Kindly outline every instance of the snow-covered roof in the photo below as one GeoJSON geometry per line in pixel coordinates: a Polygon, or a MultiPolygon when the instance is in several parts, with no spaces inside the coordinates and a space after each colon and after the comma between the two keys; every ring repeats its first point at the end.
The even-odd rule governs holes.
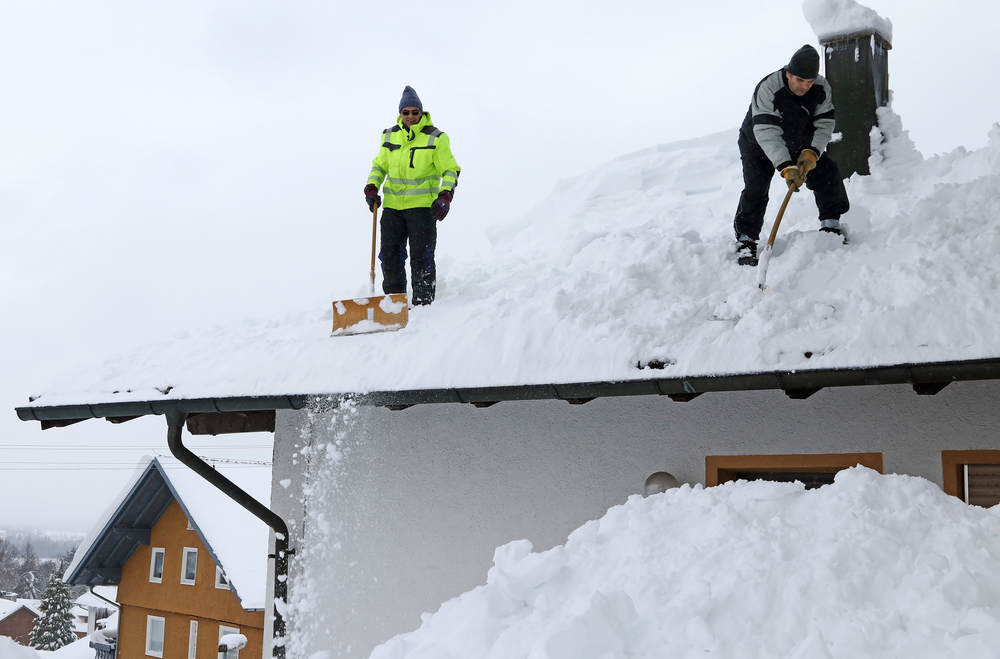
{"type": "MultiPolygon", "coordinates": [[[[79,547],[65,574],[66,581],[72,583],[88,583],[105,569],[120,568],[138,544],[138,539],[123,550],[117,548],[123,538],[113,530],[119,525],[135,528],[151,528],[170,502],[176,499],[216,564],[221,566],[242,606],[247,610],[264,609],[265,601],[269,528],[234,501],[175,459],[162,457],[145,457],[121,493],[109,506],[79,547]],[[141,517],[135,516],[141,508],[141,517]]],[[[263,466],[217,465],[216,469],[259,502],[269,503],[271,468],[263,466]]]]}
{"type": "Polygon", "coordinates": [[[23,600],[15,601],[0,599],[0,620],[3,620],[12,615],[20,609],[24,608],[37,617],[41,615],[37,608],[37,601],[33,600],[35,607],[23,600]]]}
{"type": "MultiPolygon", "coordinates": [[[[274,396],[642,380],[652,373],[636,366],[654,361],[666,366],[654,374],[667,378],[856,368],[1000,358],[1000,297],[1000,126],[991,130],[987,147],[924,158],[916,150],[897,115],[883,107],[869,176],[853,176],[848,183],[852,209],[842,220],[849,227],[850,244],[820,231],[812,192],[795,194],[784,216],[767,273],[768,294],[757,288],[758,270],[735,264],[732,221],[743,183],[735,130],[635,152],[558,185],[546,201],[522,217],[485,229],[493,247],[487,258],[441,265],[437,300],[429,307],[413,308],[408,326],[401,331],[330,338],[332,308],[312,309],[293,316],[220,328],[139,349],[63,375],[36,398],[31,407],[249,396],[274,396]]],[[[776,176],[762,239],[766,238],[786,188],[776,176]]],[[[342,298],[362,295],[363,289],[344,288],[342,298]]]]}
{"type": "Polygon", "coordinates": [[[74,601],[75,604],[88,609],[92,607],[101,608],[113,608],[109,601],[113,603],[116,602],[117,590],[117,586],[93,586],[93,592],[87,591],[78,596],[74,601]]]}
{"type": "Polygon", "coordinates": [[[565,545],[536,553],[527,539],[498,547],[485,584],[442,604],[438,612],[423,614],[421,628],[390,640],[371,652],[371,659],[441,657],[524,659],[530,657],[773,657],[997,657],[998,618],[993,604],[1000,595],[1000,505],[989,510],[967,505],[923,478],[879,474],[862,466],[839,472],[834,483],[809,491],[800,483],[734,482],[710,488],[684,486],[644,499],[637,495],[571,533],[565,545]]]}

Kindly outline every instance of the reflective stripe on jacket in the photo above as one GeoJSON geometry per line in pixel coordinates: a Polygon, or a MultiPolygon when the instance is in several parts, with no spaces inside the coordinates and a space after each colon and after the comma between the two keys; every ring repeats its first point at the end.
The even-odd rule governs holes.
{"type": "Polygon", "coordinates": [[[760,146],[778,171],[793,164],[801,151],[807,148],[821,156],[831,140],[835,125],[835,116],[830,85],[823,76],[817,76],[810,90],[800,97],[790,91],[784,68],[767,76],[758,84],[740,132],[749,140],[760,146]]]}
{"type": "Polygon", "coordinates": [[[455,191],[460,168],[451,152],[449,136],[431,124],[431,115],[425,112],[412,128],[405,127],[400,116],[395,125],[382,132],[382,144],[377,155],[373,161],[368,183],[383,188],[385,208],[399,210],[426,207],[430,207],[441,190],[455,191]]]}

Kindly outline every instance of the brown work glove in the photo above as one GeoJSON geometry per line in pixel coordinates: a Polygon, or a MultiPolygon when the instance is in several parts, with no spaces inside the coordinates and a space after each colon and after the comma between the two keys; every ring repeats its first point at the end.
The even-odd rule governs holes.
{"type": "Polygon", "coordinates": [[[805,179],[804,175],[797,166],[789,166],[784,169],[781,172],[782,177],[785,178],[789,188],[794,188],[796,192],[801,188],[804,183],[805,179]]]}
{"type": "Polygon", "coordinates": [[[796,165],[801,173],[803,181],[804,181],[810,171],[816,167],[818,158],[815,152],[810,149],[804,149],[800,154],[797,160],[796,165]]]}

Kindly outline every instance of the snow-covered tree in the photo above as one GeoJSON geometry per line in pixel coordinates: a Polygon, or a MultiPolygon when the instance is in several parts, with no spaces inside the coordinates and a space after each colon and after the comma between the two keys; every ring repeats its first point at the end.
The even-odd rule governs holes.
{"type": "Polygon", "coordinates": [[[37,649],[51,651],[58,649],[75,641],[76,637],[72,630],[72,616],[71,609],[72,605],[67,584],[62,579],[62,566],[51,573],[39,607],[43,615],[37,619],[29,638],[29,645],[37,649]]]}
{"type": "Polygon", "coordinates": [[[5,591],[13,591],[17,585],[20,563],[16,546],[11,542],[5,538],[0,538],[0,590],[5,591]]]}
{"type": "MultiPolygon", "coordinates": [[[[73,562],[77,547],[68,550],[60,556],[53,569],[61,576],[65,573],[66,568],[73,562]]],[[[66,584],[69,590],[70,598],[75,601],[80,596],[88,591],[88,587],[84,585],[74,585],[66,584]]]]}
{"type": "Polygon", "coordinates": [[[19,569],[20,575],[18,579],[16,590],[20,593],[21,597],[28,599],[39,599],[42,594],[41,587],[44,577],[40,574],[42,567],[30,539],[27,539],[21,551],[21,564],[19,569]]]}

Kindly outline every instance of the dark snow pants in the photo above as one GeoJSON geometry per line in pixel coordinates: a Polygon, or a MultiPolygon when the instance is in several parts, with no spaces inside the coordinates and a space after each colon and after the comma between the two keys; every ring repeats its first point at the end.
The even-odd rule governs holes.
{"type": "MultiPolygon", "coordinates": [[[[734,221],[736,239],[745,234],[755,241],[759,239],[769,198],[769,187],[775,172],[774,166],[761,147],[745,138],[741,132],[738,142],[743,169],[744,187],[734,221]]],[[[806,187],[813,191],[819,214],[819,220],[838,219],[849,210],[850,206],[846,190],[837,165],[825,152],[817,162],[816,168],[809,173],[806,180],[806,187]]],[[[798,152],[791,155],[797,159],[798,152]]]]}
{"type": "Polygon", "coordinates": [[[435,252],[437,232],[436,222],[429,207],[404,210],[385,209],[381,219],[381,247],[379,257],[382,263],[383,281],[383,292],[387,294],[405,293],[407,288],[406,263],[408,241],[409,245],[413,292],[411,305],[428,305],[434,300],[436,287],[435,252]]]}

